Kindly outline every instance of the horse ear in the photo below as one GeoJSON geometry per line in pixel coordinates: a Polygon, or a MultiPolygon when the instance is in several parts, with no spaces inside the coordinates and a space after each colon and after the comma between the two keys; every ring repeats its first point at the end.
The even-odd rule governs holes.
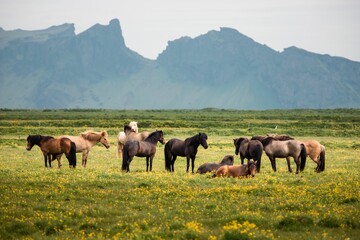
{"type": "Polygon", "coordinates": [[[104,137],[108,134],[104,131],[102,131],[101,134],[102,137],[104,137]]]}

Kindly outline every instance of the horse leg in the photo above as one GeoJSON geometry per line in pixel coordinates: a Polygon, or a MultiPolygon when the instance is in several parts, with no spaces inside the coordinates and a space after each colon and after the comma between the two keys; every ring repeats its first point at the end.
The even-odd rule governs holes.
{"type": "Polygon", "coordinates": [[[245,157],[240,153],[241,164],[243,165],[244,163],[244,159],[245,157]]]}
{"type": "Polygon", "coordinates": [[[275,157],[271,157],[270,159],[273,171],[276,172],[277,171],[276,168],[276,163],[275,159],[276,161],[275,157]]]}
{"type": "Polygon", "coordinates": [[[186,172],[188,172],[190,164],[190,158],[189,157],[185,157],[187,158],[187,168],[186,172]]]}
{"type": "Polygon", "coordinates": [[[174,172],[174,164],[177,157],[178,156],[174,155],[173,156],[171,160],[170,168],[170,172],[174,172]]]}
{"type": "Polygon", "coordinates": [[[148,156],[146,158],[146,172],[148,172],[149,166],[149,160],[150,160],[148,156]]]}
{"type": "MultiPolygon", "coordinates": [[[[286,157],[288,167],[288,171],[291,173],[292,173],[291,162],[290,161],[290,157],[286,157]]],[[[296,161],[295,160],[295,162],[296,162],[296,161]]]]}
{"type": "Polygon", "coordinates": [[[152,165],[154,156],[151,156],[150,159],[150,171],[152,171],[152,165]]]}
{"type": "Polygon", "coordinates": [[[194,168],[195,156],[191,158],[192,169],[192,173],[194,173],[194,168]]]}
{"type": "Polygon", "coordinates": [[[118,140],[117,150],[118,158],[121,158],[122,154],[122,149],[123,147],[122,142],[121,144],[118,140]]]}
{"type": "Polygon", "coordinates": [[[86,167],[88,154],[89,154],[89,150],[85,150],[83,151],[82,160],[82,166],[85,167],[86,167]]]}
{"type": "Polygon", "coordinates": [[[43,155],[44,157],[45,167],[47,168],[48,167],[47,164],[47,154],[44,153],[43,155]]]}

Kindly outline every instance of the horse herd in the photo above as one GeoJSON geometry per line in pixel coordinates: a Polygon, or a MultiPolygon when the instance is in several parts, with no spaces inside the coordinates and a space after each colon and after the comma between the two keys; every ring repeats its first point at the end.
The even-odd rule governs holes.
{"type": "MultiPolygon", "coordinates": [[[[325,170],[325,147],[315,140],[301,141],[295,139],[287,135],[269,135],[263,136],[254,136],[250,139],[242,137],[233,140],[236,155],[240,154],[241,165],[233,165],[235,158],[231,155],[227,155],[218,163],[204,163],[197,169],[197,173],[203,174],[209,172],[214,172],[214,177],[219,176],[230,176],[234,177],[243,176],[254,176],[256,171],[260,173],[262,152],[265,152],[271,163],[273,171],[276,171],[276,158],[286,158],[289,172],[293,172],[290,163],[291,156],[296,164],[296,173],[304,170],[307,155],[317,164],[316,172],[321,172],[325,170]],[[244,165],[244,159],[249,160],[244,165]]],[[[122,158],[122,171],[130,172],[130,164],[135,156],[146,158],[146,171],[152,171],[152,164],[156,151],[157,142],[164,143],[165,169],[170,172],[174,172],[174,166],[177,156],[186,157],[187,163],[186,170],[188,173],[191,161],[192,174],[194,172],[194,164],[199,145],[206,149],[208,148],[206,133],[199,133],[191,137],[182,140],[175,138],[171,139],[165,143],[162,131],[146,132],[138,132],[137,122],[132,122],[124,126],[124,131],[119,133],[117,137],[117,153],[119,158],[122,158]]],[[[77,136],[72,136],[66,135],[55,138],[50,136],[34,135],[29,135],[27,139],[27,150],[31,150],[34,145],[38,145],[43,153],[45,163],[45,167],[51,167],[51,162],[57,159],[59,169],[61,166],[61,157],[64,153],[69,162],[70,167],[76,167],[76,152],[82,152],[82,166],[86,167],[88,154],[92,146],[100,142],[107,148],[109,148],[108,134],[104,131],[100,132],[86,131],[77,136]]]]}

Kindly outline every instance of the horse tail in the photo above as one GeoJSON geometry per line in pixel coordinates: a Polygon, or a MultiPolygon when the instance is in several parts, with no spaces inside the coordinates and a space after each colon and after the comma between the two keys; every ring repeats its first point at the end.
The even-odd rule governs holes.
{"type": "Polygon", "coordinates": [[[70,165],[72,165],[75,169],[76,165],[76,145],[75,143],[71,141],[71,145],[69,153],[69,157],[70,165]]]}
{"type": "Polygon", "coordinates": [[[256,164],[257,172],[260,172],[261,163],[261,159],[263,150],[262,145],[261,146],[260,144],[256,146],[256,151],[254,159],[255,162],[256,160],[256,164]]]}
{"type": "Polygon", "coordinates": [[[323,146],[321,146],[320,160],[320,164],[319,169],[320,172],[325,170],[325,147],[323,146]]]}
{"type": "Polygon", "coordinates": [[[168,141],[165,145],[164,149],[165,165],[165,170],[170,171],[171,169],[170,170],[172,156],[171,149],[171,141],[168,141]]]}
{"type": "Polygon", "coordinates": [[[122,170],[127,170],[127,164],[129,157],[129,149],[128,145],[125,144],[123,147],[122,155],[123,159],[122,164],[122,170]]]}
{"type": "Polygon", "coordinates": [[[300,164],[300,171],[303,171],[305,167],[307,154],[306,152],[306,148],[304,144],[301,144],[301,150],[300,155],[301,159],[300,164]]]}

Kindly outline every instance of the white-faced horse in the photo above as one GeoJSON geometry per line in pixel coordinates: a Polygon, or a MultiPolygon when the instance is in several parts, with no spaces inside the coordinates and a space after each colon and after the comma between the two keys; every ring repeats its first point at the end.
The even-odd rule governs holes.
{"type": "MultiPolygon", "coordinates": [[[[96,132],[90,130],[84,132],[79,135],[81,136],[71,136],[65,135],[60,137],[62,138],[66,137],[67,138],[74,142],[76,146],[76,151],[77,153],[82,152],[82,167],[86,167],[88,155],[91,148],[96,144],[100,142],[103,145],[107,148],[111,147],[110,146],[108,139],[108,135],[106,131],[96,132]]],[[[61,154],[60,156],[57,157],[61,157],[61,154]]]]}

